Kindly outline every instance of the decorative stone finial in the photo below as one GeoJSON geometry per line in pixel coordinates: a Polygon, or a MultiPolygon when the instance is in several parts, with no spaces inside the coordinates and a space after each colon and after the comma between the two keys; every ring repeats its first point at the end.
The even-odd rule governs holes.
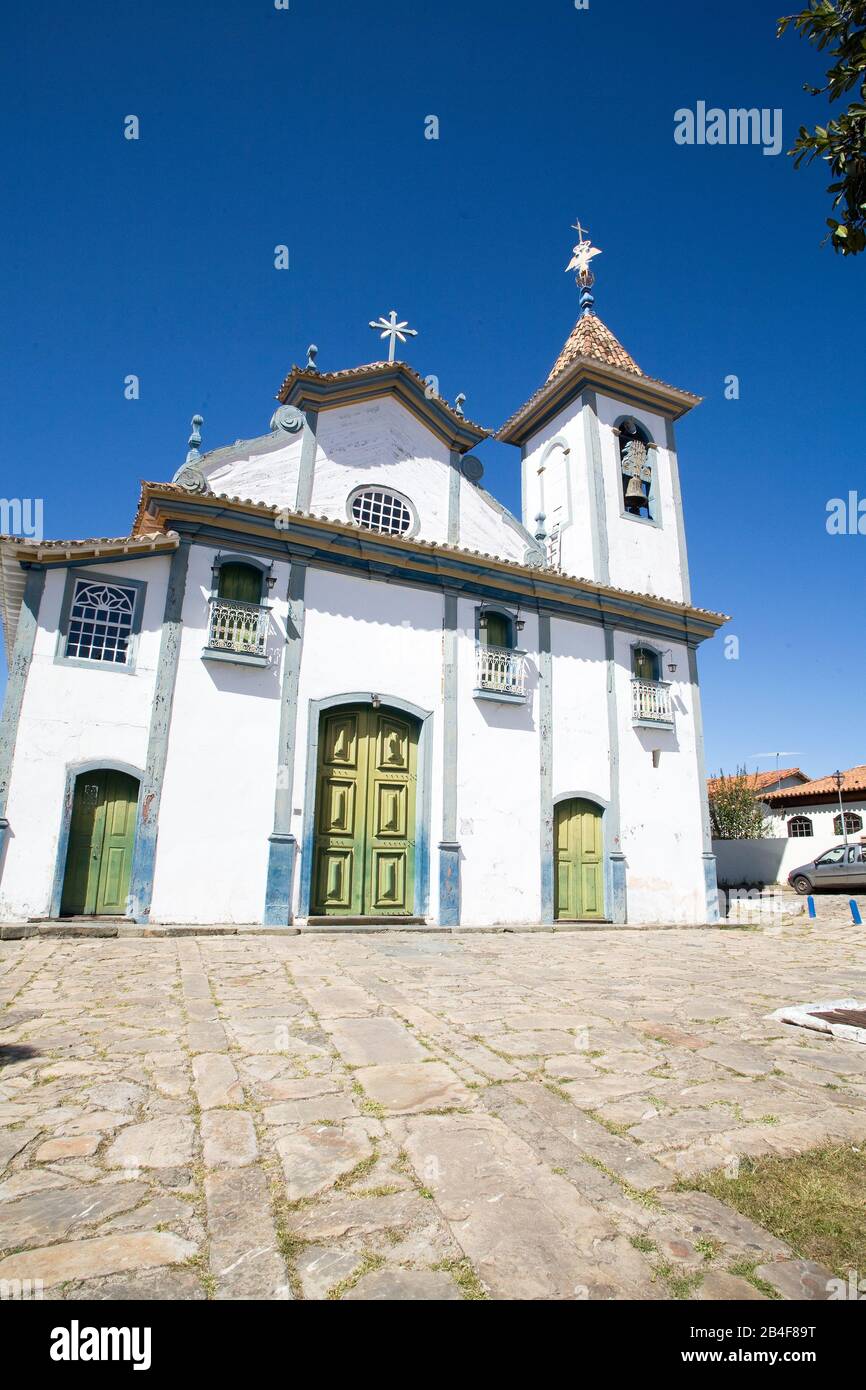
{"type": "Polygon", "coordinates": [[[464,415],[463,406],[467,397],[464,393],[460,393],[456,396],[454,408],[456,414],[462,418],[464,415]]]}
{"type": "Polygon", "coordinates": [[[188,443],[188,450],[185,463],[178,469],[172,479],[172,483],[183,487],[190,492],[203,494],[211,492],[201,465],[201,427],[204,423],[201,415],[195,414],[191,421],[191,431],[188,443]]]}
{"type": "Polygon", "coordinates": [[[314,344],[309,344],[307,351],[307,361],[305,365],[305,370],[312,371],[318,371],[316,363],[316,359],[318,352],[318,347],[314,344]]]}
{"type": "Polygon", "coordinates": [[[196,414],[192,417],[191,424],[191,433],[188,442],[188,447],[187,462],[192,462],[200,458],[201,428],[204,422],[201,415],[196,414]]]}
{"type": "Polygon", "coordinates": [[[541,545],[546,541],[547,537],[545,526],[546,517],[544,513],[540,513],[535,517],[536,525],[535,538],[541,545]]]}

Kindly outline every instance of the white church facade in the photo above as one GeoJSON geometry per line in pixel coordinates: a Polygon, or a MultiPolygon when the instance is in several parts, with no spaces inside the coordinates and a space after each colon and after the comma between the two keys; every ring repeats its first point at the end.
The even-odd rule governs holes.
{"type": "Polygon", "coordinates": [[[203,453],[196,416],[188,458],[171,482],[146,482],[128,537],[38,543],[9,536],[0,540],[0,596],[10,670],[0,747],[0,918],[5,921],[72,919],[176,924],[481,926],[506,924],[708,922],[718,914],[703,757],[696,649],[725,619],[691,603],[674,425],[698,398],[645,375],[595,314],[585,265],[580,319],[545,383],[497,434],[521,451],[522,519],[513,516],[485,490],[475,449],[488,433],[439,397],[411,367],[394,360],[328,373],[310,361],[286,376],[268,434],[203,453]]]}

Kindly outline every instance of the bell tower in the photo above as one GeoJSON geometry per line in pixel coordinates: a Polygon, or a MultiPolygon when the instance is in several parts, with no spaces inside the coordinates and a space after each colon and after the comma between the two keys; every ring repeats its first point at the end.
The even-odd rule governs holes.
{"type": "Polygon", "coordinates": [[[581,314],[542,386],[504,425],[497,437],[522,448],[522,521],[544,548],[551,568],[571,575],[680,602],[691,602],[674,428],[675,422],[701,399],[645,374],[625,347],[595,313],[593,260],[601,253],[577,221],[578,238],[566,271],[575,273],[581,314]]]}

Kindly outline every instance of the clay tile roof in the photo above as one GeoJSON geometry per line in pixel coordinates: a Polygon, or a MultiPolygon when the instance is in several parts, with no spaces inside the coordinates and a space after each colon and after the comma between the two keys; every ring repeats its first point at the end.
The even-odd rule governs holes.
{"type": "Polygon", "coordinates": [[[547,385],[575,360],[582,357],[593,358],[611,366],[642,376],[641,370],[632,357],[603,323],[592,312],[586,312],[579,319],[559,355],[545,383],[547,385]]]}
{"type": "MultiPolygon", "coordinates": [[[[782,800],[787,801],[794,797],[806,801],[818,796],[837,792],[835,777],[831,775],[772,793],[768,793],[764,799],[768,801],[782,800]]],[[[866,763],[851,768],[843,772],[842,793],[853,792],[866,792],[866,763]]]]}
{"type": "MultiPolygon", "coordinates": [[[[758,772],[747,774],[746,781],[753,791],[762,791],[766,788],[774,786],[779,780],[793,776],[806,777],[798,767],[784,769],[758,772]]],[[[722,781],[721,777],[708,778],[707,785],[708,794],[711,798],[720,786],[722,781]]],[[[799,794],[800,787],[783,788],[781,794],[786,796],[792,793],[799,794]]]]}

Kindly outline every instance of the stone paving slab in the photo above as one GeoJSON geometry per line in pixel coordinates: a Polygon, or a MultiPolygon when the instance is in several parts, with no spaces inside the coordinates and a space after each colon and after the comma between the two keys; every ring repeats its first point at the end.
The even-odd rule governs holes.
{"type": "Polygon", "coordinates": [[[537,933],[196,934],[3,940],[0,948],[0,1279],[42,1279],[46,1298],[409,1301],[492,1299],[698,1298],[824,1298],[831,1272],[795,1257],[789,1247],[715,1198],[678,1188],[679,1179],[750,1155],[799,1153],[822,1142],[866,1143],[866,1049],[769,1020],[772,1011],[799,998],[859,997],[866,989],[866,931],[820,918],[748,930],[537,933]]]}

